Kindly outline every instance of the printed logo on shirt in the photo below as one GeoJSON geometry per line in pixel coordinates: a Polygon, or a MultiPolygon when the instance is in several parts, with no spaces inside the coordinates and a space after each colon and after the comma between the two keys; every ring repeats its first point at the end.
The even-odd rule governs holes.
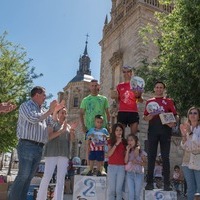
{"type": "Polygon", "coordinates": [[[167,105],[167,102],[164,100],[162,100],[162,103],[165,105],[167,105]]]}
{"type": "Polygon", "coordinates": [[[104,133],[100,132],[95,132],[95,134],[91,134],[90,136],[92,141],[95,145],[96,146],[104,146],[106,142],[106,135],[104,133]]]}

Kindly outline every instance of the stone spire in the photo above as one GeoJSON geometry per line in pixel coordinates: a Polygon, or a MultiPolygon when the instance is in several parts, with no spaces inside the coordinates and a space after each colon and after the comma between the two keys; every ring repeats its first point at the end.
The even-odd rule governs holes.
{"type": "Polygon", "coordinates": [[[86,42],[85,47],[84,54],[82,55],[86,55],[84,56],[88,55],[87,49],[88,39],[89,35],[87,33],[86,37],[86,41],[85,44],[86,42]]]}
{"type": "Polygon", "coordinates": [[[108,23],[108,16],[106,14],[104,25],[107,25],[108,23]]]}

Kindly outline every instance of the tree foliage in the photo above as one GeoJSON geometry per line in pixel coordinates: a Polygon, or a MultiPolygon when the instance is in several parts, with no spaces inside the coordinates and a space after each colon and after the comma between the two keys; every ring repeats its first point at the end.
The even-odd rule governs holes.
{"type": "MultiPolygon", "coordinates": [[[[6,32],[0,38],[0,75],[1,73],[0,80],[0,101],[3,102],[11,101],[12,102],[19,106],[20,104],[28,98],[30,89],[33,85],[33,79],[37,78],[43,74],[37,75],[34,71],[34,67],[30,66],[32,59],[27,59],[27,54],[23,48],[10,42],[6,40],[6,32]]],[[[0,145],[0,152],[6,152],[12,149],[16,144],[17,139],[16,136],[16,132],[18,109],[7,114],[0,114],[0,136],[1,140],[0,145]]]]}
{"type": "MultiPolygon", "coordinates": [[[[199,54],[200,46],[200,1],[196,0],[176,0],[174,4],[174,8],[172,12],[168,14],[164,13],[156,13],[156,17],[158,20],[158,25],[154,29],[156,34],[151,34],[151,36],[154,36],[154,40],[158,46],[160,50],[159,56],[156,59],[155,63],[143,65],[138,71],[137,73],[144,76],[147,82],[152,82],[156,78],[164,80],[167,86],[167,94],[175,100],[178,109],[181,114],[185,114],[189,107],[194,106],[200,106],[200,52],[199,54]],[[158,37],[158,32],[160,32],[160,36],[158,37]]],[[[151,33],[148,26],[146,34],[150,34],[151,33]]],[[[169,3],[169,1],[167,2],[163,0],[164,3],[169,3]]],[[[149,88],[146,88],[147,91],[149,88]]]]}

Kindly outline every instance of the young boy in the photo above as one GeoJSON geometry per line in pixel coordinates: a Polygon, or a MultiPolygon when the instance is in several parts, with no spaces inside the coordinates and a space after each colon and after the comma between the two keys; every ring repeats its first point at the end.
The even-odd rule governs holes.
{"type": "Polygon", "coordinates": [[[109,135],[107,130],[106,128],[102,128],[103,124],[103,120],[104,120],[102,115],[96,115],[95,118],[95,127],[90,129],[89,130],[86,136],[87,141],[88,140],[89,158],[89,165],[90,169],[88,173],[87,174],[88,176],[92,176],[93,175],[93,171],[94,163],[96,160],[97,168],[97,176],[102,176],[101,170],[103,165],[104,159],[104,148],[107,136],[109,135]]]}

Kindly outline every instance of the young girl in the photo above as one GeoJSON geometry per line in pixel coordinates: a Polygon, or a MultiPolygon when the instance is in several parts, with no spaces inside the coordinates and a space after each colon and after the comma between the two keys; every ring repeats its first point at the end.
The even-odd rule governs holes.
{"type": "Polygon", "coordinates": [[[112,132],[110,136],[110,140],[108,142],[108,171],[107,175],[108,179],[108,198],[106,199],[113,200],[122,200],[122,189],[124,181],[125,175],[125,171],[124,167],[125,163],[124,164],[125,149],[124,130],[123,125],[120,123],[115,123],[112,128],[112,132]]]}
{"type": "Polygon", "coordinates": [[[128,144],[126,148],[125,161],[126,165],[127,177],[127,182],[129,194],[129,200],[138,200],[140,199],[141,193],[143,187],[144,175],[144,166],[146,163],[146,156],[147,154],[143,151],[140,148],[138,140],[138,137],[132,134],[129,134],[127,140],[128,140],[128,144]]]}

